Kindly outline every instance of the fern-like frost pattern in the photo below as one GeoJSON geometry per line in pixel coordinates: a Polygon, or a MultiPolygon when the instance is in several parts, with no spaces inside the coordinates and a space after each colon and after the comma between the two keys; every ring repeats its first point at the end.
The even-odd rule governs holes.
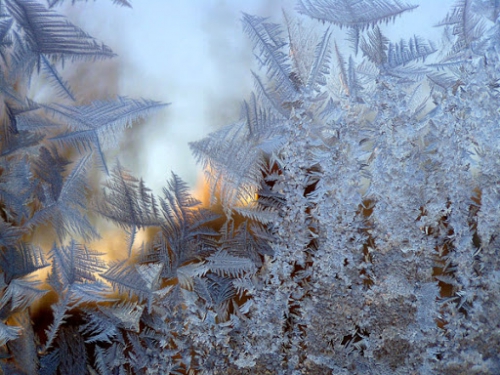
{"type": "MultiPolygon", "coordinates": [[[[191,144],[192,151],[204,169],[212,198],[206,206],[192,196],[186,183],[173,172],[159,197],[141,179],[133,176],[121,162],[108,160],[107,150],[119,147],[122,133],[166,105],[152,100],[120,97],[84,103],[61,72],[64,63],[115,57],[113,52],[56,11],[65,0],[6,0],[0,3],[0,342],[0,373],[32,375],[212,374],[500,374],[500,328],[499,193],[499,156],[500,6],[496,0],[458,0],[438,26],[443,30],[442,42],[425,40],[417,35],[406,40],[392,41],[386,36],[384,26],[418,9],[418,5],[394,0],[298,0],[296,16],[284,11],[283,22],[248,14],[242,15],[243,31],[249,38],[260,69],[251,72],[256,88],[243,103],[240,119],[191,144]],[[97,249],[102,219],[123,231],[122,245],[114,260],[97,249]],[[51,102],[38,103],[26,95],[33,76],[41,76],[56,95],[51,102]],[[306,31],[299,17],[321,21],[306,31]],[[104,172],[100,190],[95,188],[97,171],[104,172]],[[349,42],[350,50],[340,49],[342,36],[349,42]]],[[[116,5],[130,7],[132,2],[113,0],[116,5]]]]}

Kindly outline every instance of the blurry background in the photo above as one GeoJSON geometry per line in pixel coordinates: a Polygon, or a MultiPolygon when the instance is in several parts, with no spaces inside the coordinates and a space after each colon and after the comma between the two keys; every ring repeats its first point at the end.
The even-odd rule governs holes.
{"type": "MultiPolygon", "coordinates": [[[[253,86],[249,69],[256,69],[251,46],[241,27],[241,12],[270,17],[272,21],[282,22],[282,8],[314,27],[322,28],[321,23],[309,21],[293,11],[295,0],[170,0],[132,0],[133,9],[116,6],[109,0],[98,0],[68,5],[64,11],[72,21],[97,39],[110,46],[118,57],[98,64],[74,64],[69,79],[76,94],[89,100],[119,95],[137,98],[142,97],[172,104],[143,124],[127,132],[118,155],[122,163],[138,177],[142,177],[156,193],[160,193],[171,170],[178,174],[194,189],[202,178],[201,168],[196,165],[187,142],[198,140],[217,128],[238,120],[241,101],[247,98],[253,86]]],[[[384,27],[392,41],[417,35],[436,41],[442,29],[431,27],[444,18],[453,0],[408,0],[413,4],[420,4],[419,8],[398,18],[395,23],[384,27]]],[[[339,38],[336,43],[344,44],[339,38]]]]}

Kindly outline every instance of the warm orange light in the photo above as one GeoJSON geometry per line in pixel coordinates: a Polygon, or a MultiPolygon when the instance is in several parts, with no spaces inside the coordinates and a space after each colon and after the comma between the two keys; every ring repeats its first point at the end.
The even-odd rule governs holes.
{"type": "MultiPolygon", "coordinates": [[[[195,188],[192,193],[193,197],[201,202],[203,207],[213,207],[212,202],[212,189],[206,178],[200,174],[195,188]]],[[[248,206],[257,201],[258,199],[258,192],[245,194],[247,196],[240,197],[236,205],[242,207],[248,206]]],[[[215,194],[218,198],[220,191],[220,185],[219,183],[215,190],[215,194]]]]}
{"type": "Polygon", "coordinates": [[[196,186],[193,191],[192,194],[193,197],[201,202],[203,207],[209,207],[210,205],[210,195],[211,197],[210,190],[211,190],[209,185],[206,180],[206,178],[202,175],[204,174],[200,174],[197,180],[196,186]]]}

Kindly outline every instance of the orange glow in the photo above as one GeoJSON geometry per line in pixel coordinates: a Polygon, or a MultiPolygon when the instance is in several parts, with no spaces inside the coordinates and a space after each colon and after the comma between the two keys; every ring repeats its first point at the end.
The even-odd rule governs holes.
{"type": "MultiPolygon", "coordinates": [[[[193,197],[201,202],[203,207],[211,207],[217,209],[213,205],[211,201],[212,195],[211,188],[204,175],[200,175],[197,182],[196,186],[192,193],[193,197]]],[[[240,196],[237,203],[236,201],[236,206],[244,207],[250,205],[258,200],[258,192],[250,193],[250,192],[244,196],[240,196]]],[[[220,192],[220,184],[216,188],[215,195],[218,199],[220,192]]]]}
{"type": "MultiPolygon", "coordinates": [[[[126,239],[124,231],[119,229],[113,229],[102,233],[102,238],[92,243],[91,248],[96,251],[104,254],[99,258],[109,264],[111,262],[117,260],[122,259],[127,256],[126,239]]],[[[138,233],[134,242],[135,244],[140,243],[137,237],[139,237],[139,233],[138,233]]]]}
{"type": "Polygon", "coordinates": [[[207,182],[204,176],[201,174],[198,178],[196,185],[192,193],[193,198],[197,199],[201,202],[203,207],[209,207],[210,205],[210,187],[207,182]]]}

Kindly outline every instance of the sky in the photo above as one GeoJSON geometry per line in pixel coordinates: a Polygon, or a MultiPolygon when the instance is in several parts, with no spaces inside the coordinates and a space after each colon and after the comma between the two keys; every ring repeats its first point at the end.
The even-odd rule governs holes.
{"type": "MultiPolygon", "coordinates": [[[[170,105],[127,134],[118,155],[122,163],[138,177],[142,177],[156,193],[160,193],[172,171],[181,177],[194,189],[200,183],[202,172],[191,153],[187,142],[199,140],[218,128],[238,120],[241,102],[248,97],[253,87],[250,70],[256,68],[250,43],[241,29],[241,12],[270,17],[273,22],[282,22],[282,9],[305,20],[308,24],[321,30],[325,26],[307,20],[292,10],[296,1],[290,0],[132,0],[133,9],[116,6],[109,0],[98,0],[79,3],[65,10],[69,18],[92,36],[108,45],[118,56],[111,61],[102,63],[95,69],[94,64],[78,66],[72,74],[75,82],[72,87],[76,93],[90,89],[92,95],[102,99],[115,95],[157,100],[170,105]]],[[[441,30],[432,26],[444,18],[454,0],[407,0],[413,4],[418,4],[419,8],[398,18],[395,23],[383,27],[391,40],[407,39],[415,34],[437,42],[441,30]]]]}

